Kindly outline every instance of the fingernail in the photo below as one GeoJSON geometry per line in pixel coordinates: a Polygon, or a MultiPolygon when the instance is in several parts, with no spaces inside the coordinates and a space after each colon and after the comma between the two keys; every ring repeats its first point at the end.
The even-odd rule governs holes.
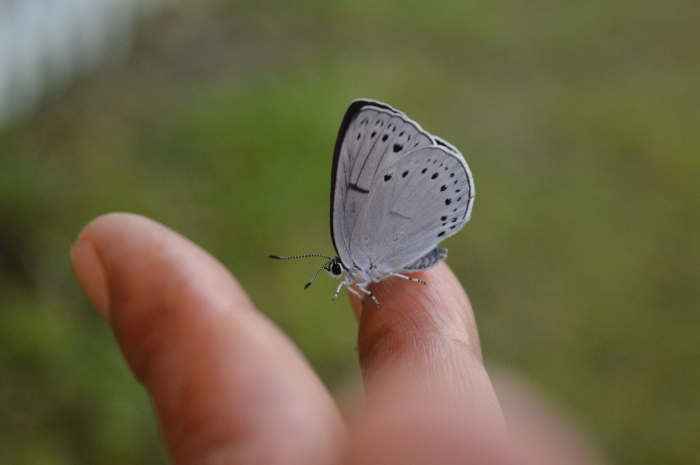
{"type": "Polygon", "coordinates": [[[70,252],[70,258],[76,275],[81,286],[91,302],[100,314],[109,322],[111,318],[109,291],[107,283],[107,276],[94,246],[91,242],[78,240],[72,246],[70,252]]]}

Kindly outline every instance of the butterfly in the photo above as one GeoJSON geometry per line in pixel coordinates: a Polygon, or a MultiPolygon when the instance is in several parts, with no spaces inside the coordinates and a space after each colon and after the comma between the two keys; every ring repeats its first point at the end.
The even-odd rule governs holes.
{"type": "Polygon", "coordinates": [[[360,99],[352,101],[341,123],[334,151],[331,180],[331,236],[337,254],[334,258],[318,254],[285,257],[270,255],[274,259],[290,259],[322,256],[328,260],[313,276],[304,288],[308,288],[322,270],[326,270],[332,277],[342,279],[334,295],[335,300],[343,286],[359,297],[370,296],[378,308],[381,304],[365,286],[392,276],[427,284],[423,281],[402,274],[427,270],[446,258],[447,250],[436,246],[443,240],[459,231],[470,218],[475,194],[473,177],[463,155],[448,142],[427,132],[403,113],[384,103],[368,99],[360,99]]]}

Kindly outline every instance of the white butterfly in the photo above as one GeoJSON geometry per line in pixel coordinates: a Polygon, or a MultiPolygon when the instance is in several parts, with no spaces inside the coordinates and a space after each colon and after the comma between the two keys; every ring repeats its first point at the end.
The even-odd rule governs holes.
{"type": "Polygon", "coordinates": [[[472,175],[461,153],[449,143],[428,133],[401,112],[384,103],[359,98],[351,103],[341,124],[335,147],[331,183],[331,236],[338,255],[334,258],[316,254],[291,257],[269,256],[278,259],[287,259],[317,256],[329,259],[304,288],[310,285],[323,268],[333,277],[343,279],[333,298],[337,297],[343,285],[358,296],[369,295],[378,307],[380,303],[365,286],[392,276],[426,283],[402,274],[426,270],[436,265],[447,256],[447,250],[436,246],[444,239],[458,232],[470,218],[475,193],[472,175]]]}

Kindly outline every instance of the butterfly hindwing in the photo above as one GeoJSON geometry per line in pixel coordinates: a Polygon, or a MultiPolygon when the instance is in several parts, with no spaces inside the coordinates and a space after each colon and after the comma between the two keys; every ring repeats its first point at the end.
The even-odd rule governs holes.
{"type": "Polygon", "coordinates": [[[356,226],[352,231],[349,243],[349,254],[356,265],[363,269],[375,268],[387,273],[404,269],[432,251],[438,243],[460,230],[469,218],[473,201],[473,192],[469,170],[460,153],[435,145],[416,149],[404,155],[385,168],[373,185],[367,200],[358,215],[356,226]]]}

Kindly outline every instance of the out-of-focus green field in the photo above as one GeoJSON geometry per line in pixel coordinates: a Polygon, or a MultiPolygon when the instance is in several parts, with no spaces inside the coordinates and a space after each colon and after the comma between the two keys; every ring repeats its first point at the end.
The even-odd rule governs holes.
{"type": "Polygon", "coordinates": [[[609,0],[581,2],[393,1],[271,1],[184,5],[140,26],[131,57],[73,85],[29,120],[0,131],[0,460],[6,464],[149,464],[166,462],[145,391],[131,378],[107,327],[83,296],[69,266],[68,249],[81,228],[95,216],[112,211],[132,211],[155,218],[202,245],[234,273],[256,304],[292,337],[331,389],[340,389],[358,376],[355,349],[356,325],[345,298],[330,302],[337,282],[323,275],[304,293],[302,287],[321,263],[313,260],[281,263],[266,259],[266,254],[333,253],[328,221],[331,156],[338,126],[349,101],[362,96],[385,101],[460,148],[473,170],[477,195],[471,223],[444,244],[451,250],[448,261],[473,300],[487,366],[505,366],[525,374],[560,401],[615,464],[700,464],[700,8],[700,3],[609,0]]]}

